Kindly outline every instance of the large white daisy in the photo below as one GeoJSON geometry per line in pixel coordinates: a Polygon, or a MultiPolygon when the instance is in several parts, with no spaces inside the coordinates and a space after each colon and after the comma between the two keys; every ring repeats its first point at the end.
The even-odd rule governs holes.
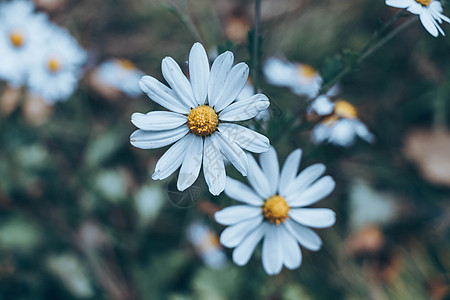
{"type": "Polygon", "coordinates": [[[247,82],[249,68],[244,62],[233,66],[234,56],[228,51],[218,56],[210,69],[206,52],[201,43],[195,43],[190,51],[189,60],[189,78],[188,80],[174,59],[167,57],[162,61],[162,73],[170,88],[150,76],[144,76],[140,82],[141,89],[154,101],[171,111],[153,111],[146,114],[136,113],[132,114],[132,121],[139,129],[130,136],[131,144],[141,149],[151,149],[163,147],[175,142],[158,161],[152,179],[165,179],[181,166],[177,184],[178,190],[183,191],[194,183],[198,176],[202,165],[205,179],[211,193],[217,195],[223,191],[226,177],[223,157],[227,158],[242,175],[247,176],[248,161],[243,149],[257,153],[265,152],[270,148],[269,141],[266,137],[247,128],[230,122],[250,119],[269,106],[269,99],[264,94],[256,94],[245,100],[235,101],[247,82]]]}
{"type": "Polygon", "coordinates": [[[23,84],[26,79],[29,70],[45,43],[41,36],[49,23],[46,15],[34,12],[34,4],[29,1],[24,1],[18,0],[16,1],[0,3],[0,54],[1,58],[0,69],[0,78],[5,80],[14,86],[19,86],[23,84]]]}
{"type": "Polygon", "coordinates": [[[46,29],[44,40],[46,41],[45,45],[37,56],[34,64],[30,69],[28,77],[27,84],[31,93],[39,95],[48,103],[64,100],[71,96],[78,84],[78,80],[81,73],[81,66],[87,61],[87,55],[85,51],[79,47],[77,42],[66,30],[51,24],[46,29]]]}
{"type": "Polygon", "coordinates": [[[215,214],[215,218],[218,223],[230,226],[223,231],[220,240],[223,245],[230,248],[235,248],[233,252],[233,261],[239,265],[245,265],[249,260],[259,241],[263,238],[262,259],[264,270],[271,275],[279,273],[284,265],[291,270],[300,266],[302,259],[299,244],[312,251],[316,251],[321,248],[322,242],[319,236],[308,227],[319,228],[331,227],[335,222],[335,214],[331,209],[315,208],[304,208],[327,196],[332,192],[335,186],[334,180],[329,176],[321,177],[326,168],[323,164],[315,164],[308,167],[297,175],[302,153],[300,149],[293,151],[286,160],[280,173],[276,150],[272,149],[260,155],[261,169],[253,157],[248,154],[249,164],[248,180],[250,187],[238,181],[228,177],[224,193],[231,198],[244,203],[243,205],[238,205],[225,208],[215,214]]]}
{"type": "Polygon", "coordinates": [[[442,24],[442,20],[450,24],[450,19],[446,16],[442,14],[443,10],[441,3],[437,0],[386,0],[386,4],[393,7],[400,8],[406,8],[410,12],[414,14],[419,15],[420,20],[423,25],[428,32],[435,37],[439,36],[439,32],[444,36],[445,36],[444,32],[439,24],[442,24]]]}

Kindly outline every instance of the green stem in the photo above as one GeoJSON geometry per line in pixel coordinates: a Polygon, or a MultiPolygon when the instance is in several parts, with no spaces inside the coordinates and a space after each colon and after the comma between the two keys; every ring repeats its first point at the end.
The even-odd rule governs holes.
{"type": "Polygon", "coordinates": [[[261,0],[255,0],[254,32],[253,37],[253,45],[252,62],[253,68],[252,72],[252,76],[254,87],[254,94],[258,93],[259,80],[258,76],[259,64],[259,38],[261,11],[261,0]]]}

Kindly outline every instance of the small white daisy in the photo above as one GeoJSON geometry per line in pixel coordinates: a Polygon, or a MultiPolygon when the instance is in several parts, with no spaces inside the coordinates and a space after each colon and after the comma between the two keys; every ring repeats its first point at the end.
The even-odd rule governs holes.
{"type": "Polygon", "coordinates": [[[95,78],[101,83],[109,86],[122,92],[131,97],[135,97],[143,93],[139,85],[139,81],[144,74],[144,73],[135,66],[131,61],[124,59],[112,59],[102,63],[96,70],[94,74],[95,78]]]}
{"type": "Polygon", "coordinates": [[[30,67],[33,63],[41,49],[45,44],[42,38],[44,32],[49,23],[46,15],[34,12],[34,4],[29,1],[19,1],[5,2],[0,3],[0,56],[2,59],[0,65],[0,78],[5,80],[15,87],[22,85],[25,81],[30,67]]]}
{"type": "Polygon", "coordinates": [[[313,98],[317,96],[322,84],[322,78],[314,68],[308,65],[299,63],[292,63],[288,61],[273,57],[271,57],[264,63],[263,71],[266,79],[270,84],[283,87],[288,87],[294,94],[306,96],[309,98],[313,98]]]}
{"type": "Polygon", "coordinates": [[[450,19],[446,16],[441,13],[443,13],[443,9],[440,1],[436,0],[386,0],[386,4],[393,7],[400,8],[406,8],[410,12],[414,14],[419,15],[420,20],[422,24],[425,28],[432,36],[437,37],[440,33],[445,36],[444,32],[439,24],[442,24],[442,20],[450,24],[450,19]]]}
{"type": "Polygon", "coordinates": [[[335,222],[335,214],[331,209],[317,208],[305,208],[329,195],[335,187],[335,181],[329,176],[321,177],[327,168],[322,164],[315,164],[308,167],[297,175],[302,153],[300,149],[294,151],[287,157],[280,174],[277,154],[272,146],[270,150],[260,155],[261,169],[252,155],[248,155],[249,163],[248,181],[251,187],[231,178],[227,177],[225,194],[232,198],[245,204],[225,208],[215,214],[215,218],[218,223],[229,226],[220,236],[220,240],[223,245],[230,248],[235,248],[233,252],[233,261],[241,266],[247,263],[260,240],[264,238],[262,249],[262,260],[265,271],[271,275],[279,273],[284,265],[289,269],[294,269],[300,266],[302,259],[299,243],[309,250],[316,251],[321,248],[322,242],[319,236],[308,227],[319,228],[331,227],[335,222]]]}
{"type": "Polygon", "coordinates": [[[55,25],[49,25],[45,37],[45,46],[39,54],[35,61],[35,65],[30,69],[27,84],[31,93],[39,95],[48,103],[52,103],[67,99],[76,89],[81,71],[81,66],[87,61],[87,55],[85,51],[80,48],[76,40],[64,29],[60,28],[55,25]]]}
{"type": "Polygon", "coordinates": [[[373,144],[375,137],[368,129],[366,125],[357,118],[357,111],[355,107],[349,103],[343,100],[338,100],[334,105],[333,114],[314,127],[312,134],[312,141],[316,144],[320,144],[325,142],[344,147],[349,147],[353,145],[358,136],[368,142],[373,144]]]}
{"type": "Polygon", "coordinates": [[[211,193],[217,195],[223,191],[226,177],[224,163],[224,157],[228,159],[240,173],[246,176],[248,166],[247,157],[243,149],[257,153],[265,152],[270,148],[269,141],[266,137],[247,128],[230,122],[250,119],[269,106],[269,99],[264,94],[257,94],[245,100],[235,101],[247,82],[249,68],[244,62],[233,66],[234,57],[232,53],[227,51],[216,58],[210,70],[208,58],[201,43],[195,43],[190,51],[189,60],[189,81],[176,62],[170,56],[162,60],[162,72],[171,89],[153,77],[145,75],[140,82],[141,88],[152,100],[171,111],[154,111],[146,114],[136,113],[132,115],[132,121],[139,129],[130,136],[131,144],[141,149],[151,149],[163,147],[175,142],[158,161],[152,179],[166,179],[181,166],[177,184],[178,190],[183,191],[193,184],[198,177],[202,164],[205,179],[211,193]]]}

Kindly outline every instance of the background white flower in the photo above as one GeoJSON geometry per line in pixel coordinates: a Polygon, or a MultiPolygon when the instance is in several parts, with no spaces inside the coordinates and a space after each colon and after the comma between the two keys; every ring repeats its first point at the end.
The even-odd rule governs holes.
{"type": "Polygon", "coordinates": [[[225,189],[226,195],[245,204],[225,208],[215,214],[215,218],[218,223],[229,226],[221,235],[220,240],[223,245],[230,248],[235,248],[233,252],[233,261],[241,266],[247,263],[260,240],[264,238],[262,250],[262,260],[265,271],[271,275],[279,273],[284,265],[289,269],[294,269],[300,266],[302,259],[299,243],[309,250],[316,251],[321,248],[322,242],[319,236],[308,227],[321,228],[332,226],[335,222],[335,214],[331,209],[313,208],[303,208],[316,202],[329,195],[335,187],[335,181],[329,176],[321,177],[327,168],[322,164],[316,164],[308,167],[297,175],[302,153],[300,149],[293,151],[286,160],[280,174],[277,153],[272,146],[270,150],[260,155],[260,168],[254,158],[249,154],[249,166],[248,179],[250,187],[238,181],[228,177],[225,189]]]}
{"type": "Polygon", "coordinates": [[[182,191],[192,185],[198,177],[202,164],[205,179],[211,193],[217,195],[223,191],[226,177],[223,157],[227,158],[242,175],[247,176],[248,161],[243,149],[257,153],[266,152],[269,148],[269,142],[266,137],[242,126],[228,122],[249,120],[269,106],[269,99],[261,93],[240,101],[235,101],[247,82],[249,68],[244,62],[233,66],[234,56],[228,51],[218,56],[210,68],[205,50],[200,43],[195,43],[190,51],[189,60],[189,81],[176,62],[170,56],[162,60],[162,72],[171,89],[151,76],[144,76],[140,82],[141,89],[154,101],[172,111],[156,111],[145,114],[139,113],[132,114],[132,121],[139,129],[130,136],[131,144],[141,149],[151,149],[163,147],[175,142],[158,161],[152,179],[165,179],[181,166],[176,188],[182,191]]]}
{"type": "Polygon", "coordinates": [[[6,80],[12,85],[18,87],[24,83],[28,74],[31,65],[33,65],[41,50],[45,46],[45,42],[42,37],[49,22],[46,15],[34,12],[34,4],[29,1],[17,1],[0,3],[0,55],[1,59],[0,68],[0,78],[6,80]]]}
{"type": "Polygon", "coordinates": [[[439,24],[442,24],[442,20],[450,24],[450,19],[443,14],[443,9],[440,1],[436,0],[386,0],[386,4],[393,7],[402,8],[406,8],[410,12],[414,14],[419,15],[420,20],[423,25],[428,32],[435,37],[439,36],[439,32],[444,36],[445,36],[444,32],[439,24]]]}
{"type": "Polygon", "coordinates": [[[30,92],[43,97],[46,102],[51,103],[67,99],[73,93],[77,86],[79,77],[81,73],[81,66],[87,61],[87,56],[84,50],[80,48],[77,42],[66,30],[54,25],[49,25],[46,29],[44,40],[45,40],[45,46],[39,53],[32,68],[30,70],[27,82],[30,92]]]}

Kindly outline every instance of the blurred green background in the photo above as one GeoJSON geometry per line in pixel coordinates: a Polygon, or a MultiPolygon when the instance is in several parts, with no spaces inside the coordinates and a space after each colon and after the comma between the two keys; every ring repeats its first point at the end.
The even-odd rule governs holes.
{"type": "MultiPolygon", "coordinates": [[[[432,38],[418,21],[385,45],[342,81],[340,97],[357,106],[361,119],[378,138],[373,146],[360,141],[352,148],[312,145],[309,131],[315,123],[303,121],[307,101],[285,89],[267,85],[260,74],[260,88],[271,100],[271,119],[266,127],[252,122],[259,132],[266,134],[277,149],[281,162],[296,147],[304,150],[301,168],[322,161],[337,183],[336,191],[317,206],[331,208],[337,212],[337,224],[332,228],[318,231],[325,244],[317,254],[303,249],[303,263],[299,269],[271,277],[263,272],[259,248],[247,266],[239,267],[232,263],[230,249],[224,249],[229,262],[219,270],[206,266],[186,235],[189,225],[196,220],[202,222],[218,235],[223,229],[213,221],[213,211],[234,203],[224,195],[215,198],[209,194],[201,175],[184,200],[174,187],[175,175],[164,181],[154,181],[150,178],[157,160],[166,149],[144,150],[133,148],[129,143],[129,136],[135,129],[130,120],[131,113],[159,109],[148,97],[109,99],[95,92],[86,75],[78,91],[67,101],[53,105],[51,114],[38,127],[25,112],[24,104],[19,104],[10,112],[0,112],[0,299],[274,299],[450,299],[450,166],[450,135],[447,122],[450,112],[450,38],[432,38]]],[[[122,57],[130,60],[146,73],[162,80],[160,62],[166,56],[171,56],[183,65],[194,42],[201,38],[206,49],[232,50],[237,61],[252,62],[248,33],[253,27],[254,1],[67,0],[47,12],[52,21],[68,29],[90,55],[89,69],[108,57],[122,57]]],[[[287,59],[313,65],[326,78],[350,56],[362,50],[379,24],[399,11],[385,6],[384,1],[346,0],[262,0],[261,43],[261,62],[271,55],[284,55],[287,59]]],[[[229,166],[228,175],[240,179],[237,171],[229,166]]],[[[1,82],[2,100],[4,104],[6,84],[1,82]]],[[[38,1],[44,11],[46,1],[38,1]]],[[[442,27],[449,34],[450,25],[442,27]]]]}

